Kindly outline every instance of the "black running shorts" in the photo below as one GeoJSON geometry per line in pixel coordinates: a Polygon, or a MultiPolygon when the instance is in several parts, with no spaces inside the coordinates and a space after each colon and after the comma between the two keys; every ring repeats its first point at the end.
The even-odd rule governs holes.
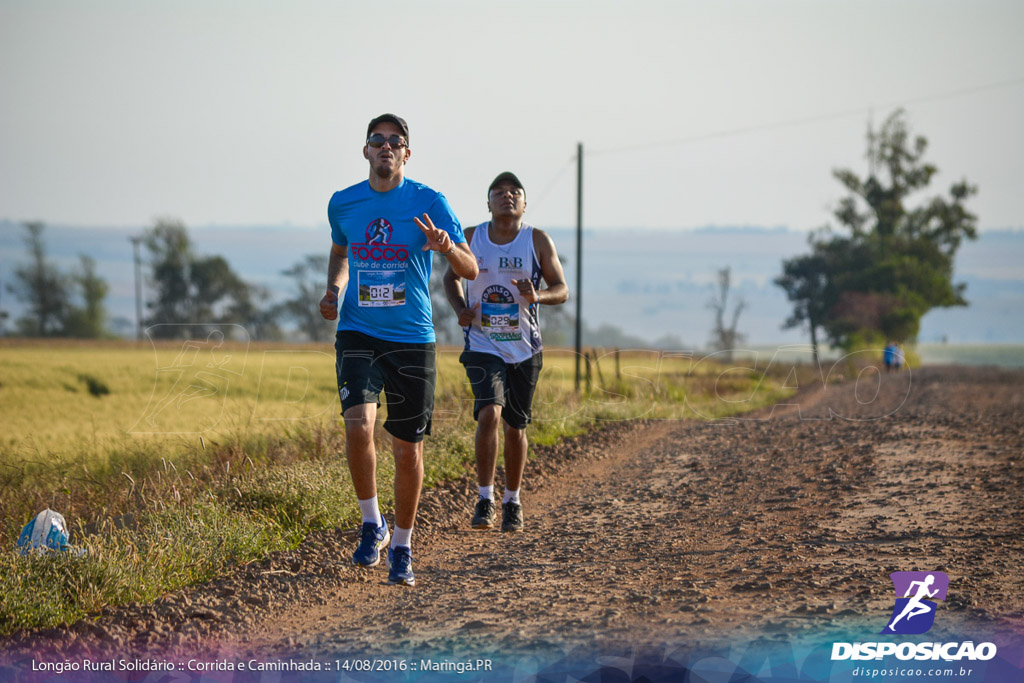
{"type": "Polygon", "coordinates": [[[395,437],[413,443],[422,441],[425,435],[430,434],[436,376],[436,345],[432,343],[413,343],[385,341],[354,331],[338,331],[336,337],[336,370],[342,413],[354,406],[370,403],[380,406],[380,392],[384,390],[387,406],[387,416],[383,427],[395,437]]]}
{"type": "Polygon", "coordinates": [[[532,400],[543,364],[541,352],[520,363],[507,363],[499,357],[492,354],[472,351],[463,351],[459,360],[465,367],[474,396],[474,420],[478,419],[482,406],[496,404],[503,407],[501,413],[503,420],[515,429],[524,429],[532,420],[532,400]]]}

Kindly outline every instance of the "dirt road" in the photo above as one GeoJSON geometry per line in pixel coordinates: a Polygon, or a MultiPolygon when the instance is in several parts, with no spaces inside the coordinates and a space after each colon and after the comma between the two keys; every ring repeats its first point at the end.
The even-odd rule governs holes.
{"type": "MultiPolygon", "coordinates": [[[[545,452],[530,463],[524,491],[525,533],[476,532],[467,525],[476,493],[471,477],[424,496],[414,549],[417,584],[413,589],[386,586],[386,569],[358,570],[349,564],[353,532],[318,535],[298,550],[243,569],[210,585],[167,596],[155,604],[110,610],[95,621],[43,634],[22,634],[8,643],[8,673],[24,667],[29,657],[79,656],[198,657],[203,661],[317,661],[332,666],[331,680],[388,680],[389,673],[336,669],[362,659],[418,666],[424,656],[447,665],[490,657],[510,680],[566,662],[592,661],[594,671],[610,662],[630,679],[634,662],[692,662],[694,652],[726,654],[740,642],[806,643],[877,636],[894,606],[893,571],[942,571],[950,577],[949,591],[928,637],[988,640],[1015,654],[1024,642],[1024,493],[1024,374],[1005,370],[929,368],[802,392],[800,402],[738,420],[711,422],[622,422],[545,452]]],[[[481,671],[464,674],[459,680],[488,679],[481,671]]],[[[408,670],[390,676],[416,677],[408,670]]]]}

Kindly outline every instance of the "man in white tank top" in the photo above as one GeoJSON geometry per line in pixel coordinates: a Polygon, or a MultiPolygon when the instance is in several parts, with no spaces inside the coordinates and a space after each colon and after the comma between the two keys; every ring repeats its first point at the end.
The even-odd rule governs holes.
{"type": "Polygon", "coordinates": [[[494,486],[500,422],[504,429],[505,489],[502,506],[502,531],[522,531],[523,520],[520,490],[527,452],[526,427],[531,420],[532,399],[542,365],[542,347],[539,322],[539,306],[565,303],[569,291],[552,239],[543,231],[523,223],[526,204],[524,187],[512,172],[503,172],[497,176],[488,189],[488,207],[492,220],[464,232],[479,265],[479,274],[464,293],[461,277],[449,268],[444,279],[445,293],[464,330],[465,349],[460,357],[474,392],[474,417],[478,423],[475,443],[479,496],[472,520],[473,529],[492,529],[495,517],[494,486]],[[541,279],[547,287],[541,290],[541,279]]]}

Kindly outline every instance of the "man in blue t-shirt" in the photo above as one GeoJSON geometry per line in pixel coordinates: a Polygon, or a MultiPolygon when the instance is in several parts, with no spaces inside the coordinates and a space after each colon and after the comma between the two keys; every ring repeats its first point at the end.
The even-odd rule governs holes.
{"type": "Polygon", "coordinates": [[[413,585],[411,538],[423,477],[423,436],[430,433],[436,371],[435,344],[429,286],[433,250],[444,255],[453,271],[470,280],[478,274],[477,260],[467,246],[461,226],[443,194],[404,177],[404,168],[411,155],[408,126],[402,118],[385,113],[369,122],[363,155],[369,162],[369,179],[334,194],[327,209],[332,232],[327,290],[319,305],[325,319],[339,319],[336,340],[336,367],[346,435],[346,453],[363,520],[360,543],[353,555],[354,564],[371,568],[379,563],[381,549],[391,540],[388,550],[389,584],[413,585]],[[382,389],[388,406],[384,428],[392,435],[395,464],[395,527],[393,536],[379,510],[376,485],[375,419],[382,389]],[[339,315],[339,295],[344,292],[339,315]]]}

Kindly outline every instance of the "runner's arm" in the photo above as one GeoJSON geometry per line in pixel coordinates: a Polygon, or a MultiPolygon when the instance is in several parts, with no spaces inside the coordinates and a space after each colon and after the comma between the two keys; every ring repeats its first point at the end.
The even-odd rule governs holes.
{"type": "Polygon", "coordinates": [[[332,242],[329,258],[327,278],[327,290],[320,302],[320,313],[326,320],[335,320],[338,315],[338,301],[341,293],[346,287],[349,276],[349,268],[347,248],[332,242]]]}
{"type": "Polygon", "coordinates": [[[443,254],[448,261],[450,270],[452,270],[461,277],[472,280],[476,278],[479,272],[476,258],[465,241],[461,243],[453,243],[453,248],[449,251],[443,254]]]}
{"type": "Polygon", "coordinates": [[[549,235],[536,227],[533,232],[534,246],[541,268],[541,274],[547,287],[537,292],[538,302],[545,305],[555,305],[564,303],[568,299],[569,290],[561,263],[559,259],[553,242],[549,235]]]}
{"type": "MultiPolygon", "coordinates": [[[[459,319],[459,324],[464,327],[471,324],[476,310],[468,306],[462,286],[462,278],[453,268],[450,261],[443,279],[443,285],[446,298],[459,319]]],[[[465,233],[468,245],[472,239],[474,228],[468,228],[465,233]]]]}

